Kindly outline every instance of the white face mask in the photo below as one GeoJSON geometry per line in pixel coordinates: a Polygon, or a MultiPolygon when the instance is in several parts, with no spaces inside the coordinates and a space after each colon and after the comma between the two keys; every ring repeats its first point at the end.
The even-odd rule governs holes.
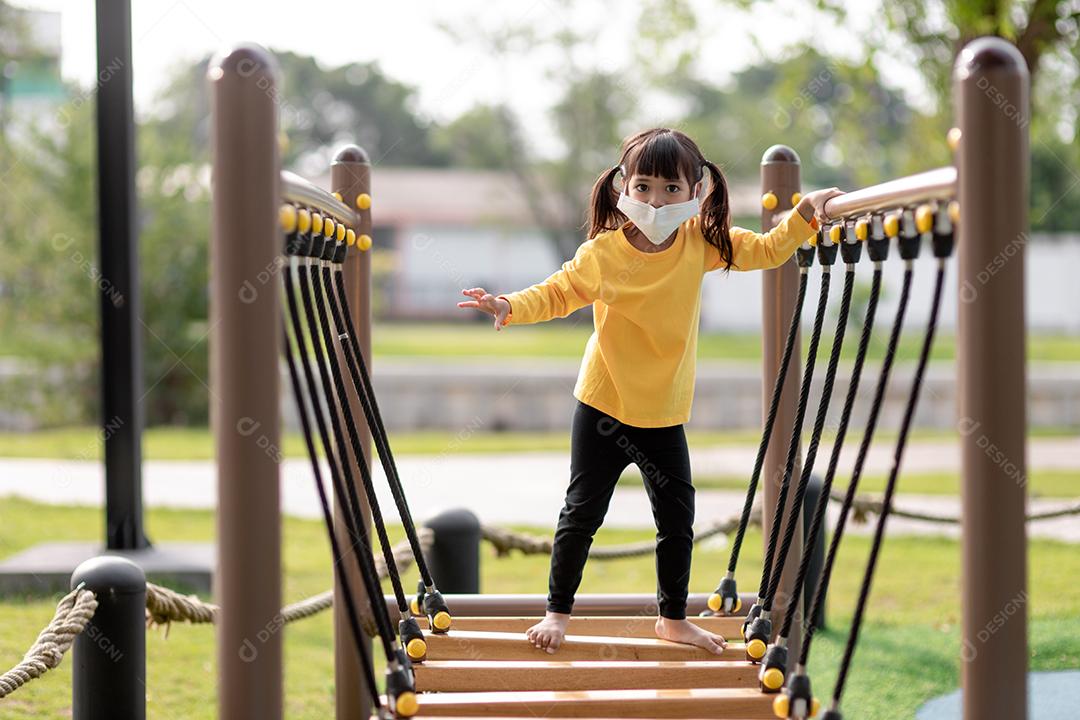
{"type": "Polygon", "coordinates": [[[656,209],[650,204],[631,198],[627,193],[621,193],[616,205],[654,245],[660,245],[684,222],[700,213],[700,201],[697,196],[686,202],[665,205],[656,209]]]}

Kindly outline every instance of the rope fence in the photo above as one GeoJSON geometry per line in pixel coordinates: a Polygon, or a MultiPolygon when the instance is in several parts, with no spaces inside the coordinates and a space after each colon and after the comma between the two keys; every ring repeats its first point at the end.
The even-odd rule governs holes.
{"type": "Polygon", "coordinates": [[[58,666],[78,635],[84,630],[96,611],[98,604],[95,594],[80,587],[67,594],[59,603],[53,618],[41,632],[20,663],[0,676],[0,698],[4,698],[30,681],[43,675],[49,670],[58,666]]]}

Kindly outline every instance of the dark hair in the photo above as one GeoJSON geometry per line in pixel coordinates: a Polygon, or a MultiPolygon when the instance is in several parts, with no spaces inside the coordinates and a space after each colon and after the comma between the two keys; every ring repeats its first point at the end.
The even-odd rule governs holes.
{"type": "Polygon", "coordinates": [[[703,167],[710,172],[709,192],[701,200],[702,232],[707,242],[716,247],[726,270],[731,267],[733,252],[730,237],[730,211],[728,190],[725,178],[717,166],[704,158],[696,143],[681,131],[665,128],[654,128],[634,134],[623,141],[619,163],[600,175],[593,186],[589,206],[589,238],[594,238],[599,232],[618,229],[628,218],[617,208],[618,192],[613,183],[621,172],[626,183],[635,174],[658,176],[677,180],[681,173],[693,186],[703,178],[703,167]]]}

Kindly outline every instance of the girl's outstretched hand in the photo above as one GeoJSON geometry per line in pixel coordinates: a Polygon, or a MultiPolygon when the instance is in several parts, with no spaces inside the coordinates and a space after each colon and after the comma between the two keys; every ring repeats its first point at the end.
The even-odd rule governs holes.
{"type": "Polygon", "coordinates": [[[495,320],[494,327],[498,331],[506,324],[511,308],[509,302],[501,298],[497,298],[481,288],[463,289],[461,294],[474,299],[457,303],[459,308],[474,308],[494,316],[495,320]]]}

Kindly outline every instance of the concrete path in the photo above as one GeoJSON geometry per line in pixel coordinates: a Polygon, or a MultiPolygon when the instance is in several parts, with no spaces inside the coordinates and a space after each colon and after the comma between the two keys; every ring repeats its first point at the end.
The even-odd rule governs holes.
{"type": "MultiPolygon", "coordinates": [[[[553,527],[561,507],[569,470],[569,458],[562,452],[459,455],[417,455],[396,457],[414,517],[422,519],[448,507],[470,506],[485,523],[553,527]]],[[[103,467],[97,462],[31,459],[0,459],[0,496],[15,495],[49,503],[103,504],[104,497],[103,467]]],[[[144,498],[148,507],[212,508],[216,501],[214,468],[211,462],[149,461],[144,466],[144,498]]],[[[305,517],[321,516],[307,461],[292,458],[283,463],[282,501],[284,513],[305,517]]],[[[723,447],[691,451],[695,474],[750,474],[756,452],[755,447],[723,447]]],[[[1030,440],[1029,469],[1080,469],[1080,438],[1030,440]]],[[[653,526],[649,505],[643,490],[621,487],[615,494],[605,525],[611,527],[644,528],[653,526]]],[[[902,469],[914,473],[958,468],[958,447],[946,442],[921,442],[909,444],[902,469]]],[[[697,526],[702,527],[740,512],[744,498],[743,492],[703,490],[697,493],[697,526]]],[[[959,503],[955,497],[902,495],[896,503],[898,507],[947,515],[959,515],[959,503]]],[[[1032,523],[1030,535],[1080,542],[1080,516],[1032,523]]],[[[893,518],[887,527],[894,533],[957,535],[958,527],[893,518]]],[[[869,454],[867,474],[888,473],[891,449],[883,447],[869,454]]],[[[377,487],[388,518],[397,518],[381,472],[376,467],[377,487]]],[[[1029,503],[1029,513],[1061,505],[1062,500],[1034,500],[1029,503]]],[[[825,446],[820,450],[818,468],[824,468],[829,450],[825,446]]],[[[850,468],[855,458],[845,451],[841,468],[850,468]]],[[[853,532],[870,533],[872,525],[854,525],[853,532]]]]}

